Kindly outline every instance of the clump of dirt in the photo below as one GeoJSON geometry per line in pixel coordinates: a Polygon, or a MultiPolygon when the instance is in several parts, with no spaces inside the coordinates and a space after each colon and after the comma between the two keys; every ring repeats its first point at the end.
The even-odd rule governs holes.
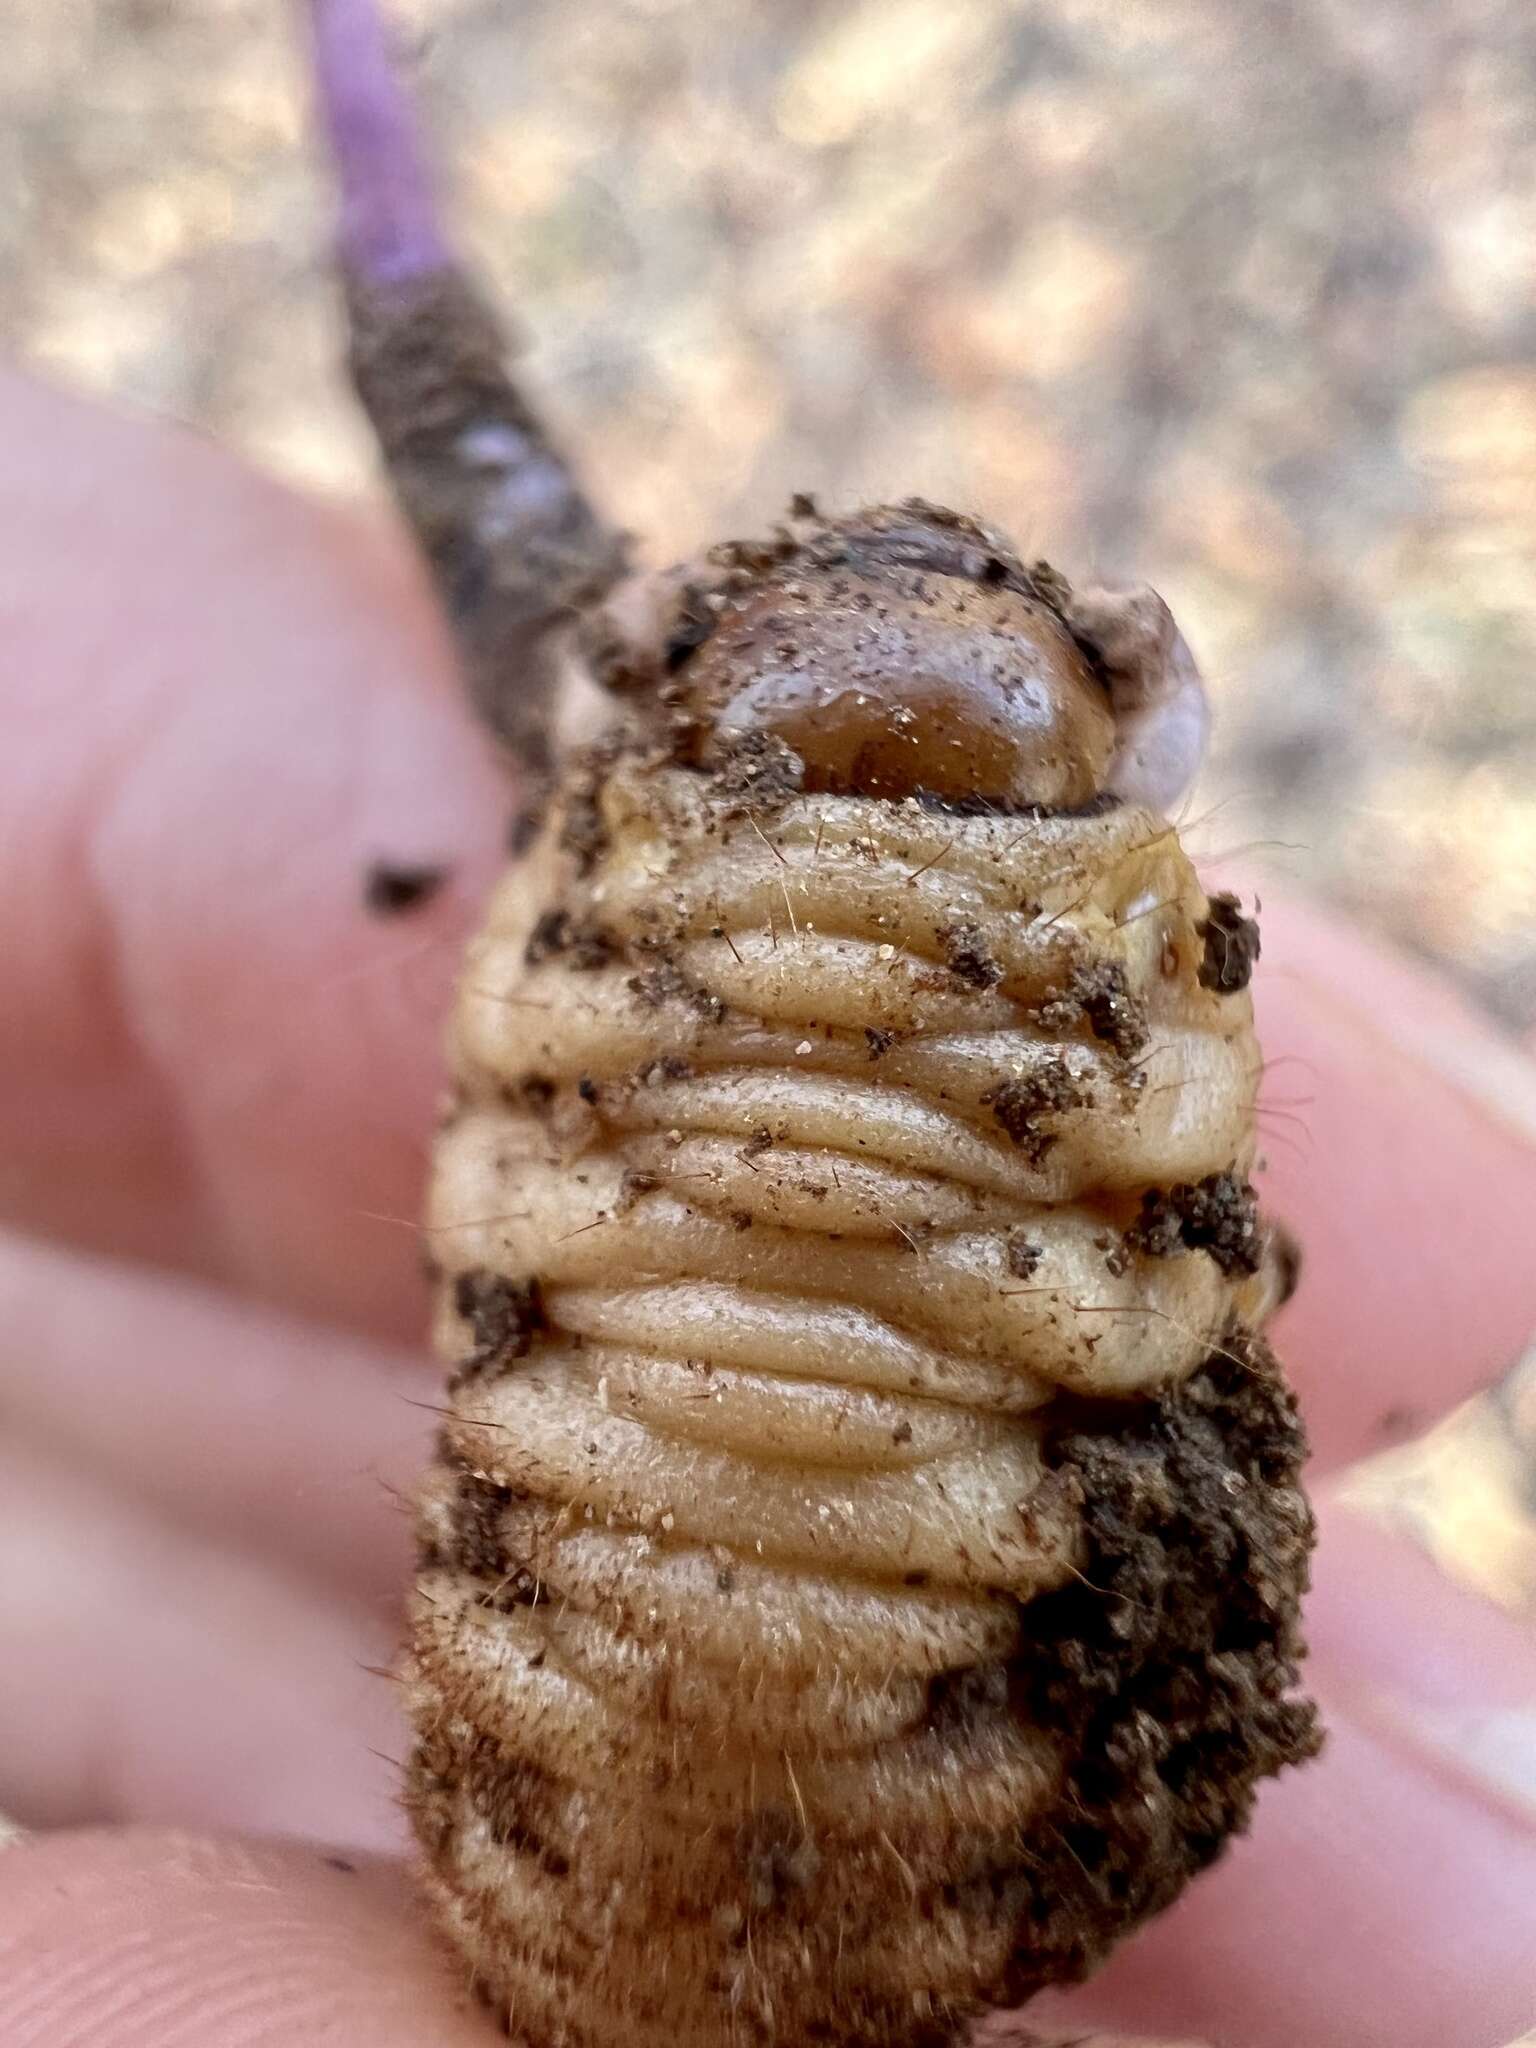
{"type": "Polygon", "coordinates": [[[1143,1195],[1140,1217],[1123,1235],[1126,1250],[1160,1258],[1191,1250],[1206,1250],[1223,1272],[1233,1277],[1258,1272],[1264,1253],[1264,1234],[1259,1224],[1257,1195],[1251,1185],[1231,1172],[1210,1175],[1193,1184],[1181,1183],[1165,1190],[1149,1189],[1143,1195]]]}
{"type": "Polygon", "coordinates": [[[1057,1056],[1044,1062],[1026,1077],[1004,1080],[982,1095],[981,1100],[1013,1143],[1023,1149],[1032,1165],[1039,1166],[1060,1137],[1058,1133],[1041,1129],[1040,1118],[1083,1106],[1087,1099],[1063,1058],[1057,1056]]]}
{"type": "Polygon", "coordinates": [[[562,1811],[569,1799],[552,1775],[524,1759],[512,1760],[492,1738],[454,1726],[446,1726],[420,1736],[406,1765],[405,1799],[428,1859],[439,1865],[450,1857],[461,1826],[460,1799],[478,1817],[489,1840],[534,1860],[546,1875],[560,1880],[571,1870],[570,1844],[563,1847],[562,1811]]]}
{"type": "Polygon", "coordinates": [[[469,1381],[497,1376],[530,1352],[536,1335],[546,1327],[541,1291],[537,1279],[514,1280],[479,1267],[457,1275],[454,1287],[454,1305],[458,1314],[470,1323],[474,1349],[459,1364],[449,1380],[452,1389],[469,1381]]]}
{"type": "Polygon", "coordinates": [[[572,757],[566,777],[558,844],[572,856],[579,874],[587,875],[607,849],[611,838],[601,810],[602,791],[615,766],[625,758],[642,758],[650,751],[641,732],[621,722],[572,757]]]}
{"type": "Polygon", "coordinates": [[[808,1889],[821,1869],[821,1853],[794,1811],[777,1804],[758,1809],[741,1827],[738,1837],[738,1851],[746,1880],[745,1893],[748,1905],[755,1914],[767,1915],[793,1908],[795,1897],[808,1889]]]}
{"type": "Polygon", "coordinates": [[[512,1498],[512,1489],[489,1479],[457,1460],[457,1482],[451,1506],[449,1539],[441,1561],[478,1579],[499,1579],[505,1571],[505,1548],[501,1532],[501,1520],[512,1498]]]}
{"type": "Polygon", "coordinates": [[[542,913],[535,923],[526,945],[524,955],[525,964],[533,968],[555,957],[566,957],[570,966],[580,971],[596,971],[609,963],[617,950],[617,943],[612,933],[598,923],[577,919],[565,908],[552,908],[542,913]]]}
{"type": "Polygon", "coordinates": [[[1078,968],[1065,989],[1051,989],[1030,1017],[1041,1029],[1058,1033],[1071,1032],[1085,1021],[1095,1037],[1110,1044],[1124,1059],[1130,1060],[1145,1048],[1149,1037],[1149,1026],[1144,1004],[1130,992],[1123,967],[1115,961],[1089,962],[1078,968]]]}
{"type": "Polygon", "coordinates": [[[708,639],[717,624],[719,613],[718,605],[709,603],[711,594],[696,584],[688,584],[679,593],[674,617],[663,648],[662,665],[667,674],[676,674],[692,653],[708,639]]]}
{"type": "Polygon", "coordinates": [[[1240,1331],[1187,1382],[1152,1403],[1080,1404],[1047,1445],[1052,1470],[1080,1494],[1087,1548],[1078,1577],[1029,1607],[1030,1650],[1011,1670],[1012,1697],[1034,1723],[1060,1731],[1071,1766],[1061,1797],[1029,1832],[1010,2000],[1088,1973],[1115,1939],[1162,1908],[1246,1826],[1261,1779],[1316,1754],[1321,1739],[1315,1706],[1298,1694],[1299,1602],[1308,1583],[1315,1524],[1298,1482],[1306,1446],[1295,1403],[1263,1338],[1240,1331]]]}
{"type": "Polygon", "coordinates": [[[1228,892],[1219,892],[1209,897],[1207,915],[1194,926],[1205,947],[1197,978],[1202,986],[1222,994],[1238,992],[1248,987],[1254,966],[1260,956],[1260,932],[1256,920],[1242,913],[1239,897],[1228,892]]]}
{"type": "Polygon", "coordinates": [[[1005,1254],[1008,1270],[1013,1277],[1023,1280],[1032,1279],[1043,1260],[1044,1250],[1040,1244],[1031,1240],[1022,1229],[1014,1228],[1008,1232],[1005,1242],[1005,1254]]]}
{"type": "Polygon", "coordinates": [[[803,791],[806,767],[800,755],[783,739],[770,731],[753,730],[719,737],[711,748],[714,794],[730,808],[762,807],[773,808],[803,791]]]}
{"type": "Polygon", "coordinates": [[[727,1009],[723,999],[705,987],[691,984],[672,959],[663,959],[656,965],[630,978],[627,983],[628,990],[646,1007],[659,1008],[673,1000],[684,1001],[705,1023],[718,1024],[723,1018],[727,1009]]]}
{"type": "Polygon", "coordinates": [[[987,949],[979,926],[973,922],[961,921],[946,927],[938,934],[949,969],[957,978],[978,989],[986,990],[994,987],[1003,980],[1003,969],[987,949]]]}
{"type": "Polygon", "coordinates": [[[637,1072],[635,1078],[638,1085],[649,1087],[690,1078],[693,1070],[689,1062],[679,1055],[665,1054],[645,1063],[637,1072]]]}

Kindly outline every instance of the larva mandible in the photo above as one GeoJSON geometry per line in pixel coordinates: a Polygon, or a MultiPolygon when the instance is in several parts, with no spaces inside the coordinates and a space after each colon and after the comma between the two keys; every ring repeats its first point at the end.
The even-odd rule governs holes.
{"type": "Polygon", "coordinates": [[[458,633],[476,706],[544,784],[544,801],[464,973],[430,1209],[451,1405],[420,1505],[422,1552],[405,1689],[417,1736],[406,1791],[435,1909],[513,2037],[535,2048],[947,2043],[975,2011],[1081,1975],[1245,1826],[1259,1780],[1316,1749],[1314,1709],[1295,1692],[1312,1521],[1298,1483],[1303,1437],[1262,1328],[1291,1269],[1249,1186],[1257,1062],[1247,989],[1258,933],[1231,897],[1206,897],[1167,817],[1199,757],[1205,697],[1184,641],[1152,592],[1079,591],[974,521],[917,501],[828,519],[804,500],[766,543],[722,546],[685,572],[640,585],[507,375],[503,341],[441,240],[378,27],[363,0],[314,0],[320,85],[337,152],[355,378],[458,633]],[[580,664],[615,706],[597,738],[554,759],[547,735],[573,618],[580,664]]]}

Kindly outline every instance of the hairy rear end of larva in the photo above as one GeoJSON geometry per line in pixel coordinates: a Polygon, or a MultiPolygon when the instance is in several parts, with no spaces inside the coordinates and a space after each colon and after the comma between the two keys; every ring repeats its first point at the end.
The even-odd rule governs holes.
{"type": "MultiPolygon", "coordinates": [[[[1112,720],[1062,802],[942,797],[884,765],[867,792],[835,716],[783,732],[816,682],[829,619],[869,589],[876,662],[903,618],[959,632],[984,598],[998,648],[1018,669],[1018,621],[995,619],[997,585],[1082,659],[1082,691],[1109,701],[1092,642],[1071,639],[1072,593],[949,515],[901,507],[837,525],[806,520],[766,550],[723,550],[654,646],[653,707],[573,765],[470,956],[455,1021],[455,1101],[440,1138],[431,1219],[452,1407],[424,1498],[409,1700],[419,1734],[408,1791],[437,1906],[514,2036],[531,2044],[941,2043],[975,2010],[1081,1974],[1244,1826],[1259,1778],[1312,1749],[1312,1710],[1293,1695],[1311,1519],[1296,1484],[1302,1438],[1261,1329],[1285,1275],[1249,1185],[1258,1061],[1246,986],[1253,927],[1202,890],[1166,818],[1090,783],[1115,757],[1112,720]],[[710,649],[737,674],[692,680],[710,649]]],[[[869,675],[862,759],[882,761],[900,680],[869,675]]],[[[1063,775],[1059,718],[1034,733],[1040,775],[1063,775]]],[[[1027,744],[1005,778],[1028,786],[1027,744]]]]}

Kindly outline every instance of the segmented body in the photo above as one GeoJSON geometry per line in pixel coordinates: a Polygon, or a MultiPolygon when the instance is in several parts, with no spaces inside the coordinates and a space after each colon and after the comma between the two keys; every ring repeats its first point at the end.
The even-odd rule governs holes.
{"type": "Polygon", "coordinates": [[[527,858],[506,878],[465,974],[455,1032],[457,1103],[441,1138],[431,1216],[452,1407],[425,1500],[409,1702],[420,1735],[409,1791],[437,1905],[517,2039],[545,2048],[940,2042],[978,2005],[1084,1969],[1116,1934],[1167,1899],[1245,1818],[1256,1778],[1310,1746],[1310,1712],[1289,1698],[1310,1522],[1296,1483],[1300,1436],[1259,1331],[1281,1283],[1247,1186],[1259,1063],[1229,919],[1213,911],[1167,821],[1112,799],[1053,814],[966,815],[954,805],[797,791],[794,774],[688,769],[623,749],[574,775],[527,858]]]}

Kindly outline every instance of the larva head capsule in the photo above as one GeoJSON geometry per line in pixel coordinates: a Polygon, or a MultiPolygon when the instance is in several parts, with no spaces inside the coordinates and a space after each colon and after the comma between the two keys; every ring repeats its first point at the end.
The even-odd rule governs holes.
{"type": "Polygon", "coordinates": [[[1046,563],[1025,564],[1001,535],[971,519],[917,499],[825,521],[801,498],[773,543],[719,547],[701,564],[621,589],[588,640],[600,676],[644,705],[669,714],[675,756],[707,769],[753,738],[781,741],[799,758],[808,791],[894,800],[921,795],[993,810],[1074,810],[1115,796],[1167,807],[1185,790],[1199,764],[1208,720],[1200,676],[1164,602],[1153,590],[1074,589],[1046,563]]]}
{"type": "Polygon", "coordinates": [[[1025,568],[981,529],[917,506],[814,529],[782,560],[759,568],[745,588],[716,595],[712,631],[679,667],[683,707],[701,723],[705,761],[712,743],[771,733],[801,756],[808,790],[892,799],[924,793],[1003,806],[1079,807],[1101,793],[1116,734],[1106,687],[1063,620],[1056,585],[1025,568]]]}

